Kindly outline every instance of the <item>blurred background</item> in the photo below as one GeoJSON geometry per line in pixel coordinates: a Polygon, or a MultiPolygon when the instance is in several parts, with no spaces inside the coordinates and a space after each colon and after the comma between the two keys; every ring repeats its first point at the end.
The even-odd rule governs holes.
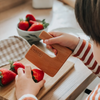
{"type": "MultiPolygon", "coordinates": [[[[17,6],[30,1],[32,2],[32,7],[35,8],[52,8],[53,4],[53,1],[55,0],[0,0],[0,12],[4,11],[17,6]]],[[[58,0],[65,3],[73,7],[74,7],[75,0],[58,0]]]]}

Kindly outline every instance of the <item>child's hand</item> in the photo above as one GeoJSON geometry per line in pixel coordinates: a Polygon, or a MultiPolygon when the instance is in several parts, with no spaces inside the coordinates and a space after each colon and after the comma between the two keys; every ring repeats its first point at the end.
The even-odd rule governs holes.
{"type": "Polygon", "coordinates": [[[79,41],[79,38],[76,37],[72,35],[64,33],[58,32],[50,32],[48,33],[54,37],[55,38],[52,38],[48,39],[42,41],[47,44],[47,48],[52,49],[55,54],[57,54],[57,51],[50,46],[52,44],[57,44],[70,48],[72,50],[74,50],[77,45],[79,41]]]}
{"type": "Polygon", "coordinates": [[[23,73],[23,69],[21,68],[18,69],[18,75],[16,77],[16,82],[15,83],[16,87],[16,91],[15,89],[17,99],[18,99],[25,94],[32,94],[36,96],[40,89],[44,84],[45,82],[45,80],[40,81],[39,83],[35,83],[32,79],[31,71],[31,67],[30,66],[26,66],[25,69],[25,73],[23,73]]]}

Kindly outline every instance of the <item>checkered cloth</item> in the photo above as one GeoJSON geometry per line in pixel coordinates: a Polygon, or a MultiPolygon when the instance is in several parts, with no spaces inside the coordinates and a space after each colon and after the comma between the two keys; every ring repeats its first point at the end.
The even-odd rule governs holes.
{"type": "Polygon", "coordinates": [[[9,60],[16,61],[20,60],[25,57],[25,55],[31,46],[26,40],[18,36],[12,36],[7,39],[3,40],[0,41],[0,66],[5,66],[3,65],[9,64],[9,60]]]}

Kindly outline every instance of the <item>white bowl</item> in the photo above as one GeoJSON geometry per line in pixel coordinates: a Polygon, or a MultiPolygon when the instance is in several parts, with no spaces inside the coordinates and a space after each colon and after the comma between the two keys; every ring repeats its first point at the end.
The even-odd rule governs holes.
{"type": "Polygon", "coordinates": [[[43,30],[47,32],[48,27],[42,30],[36,31],[25,31],[18,28],[18,24],[17,27],[17,31],[19,35],[25,39],[31,44],[38,42],[40,41],[38,40],[41,40],[39,37],[40,34],[43,30]]]}

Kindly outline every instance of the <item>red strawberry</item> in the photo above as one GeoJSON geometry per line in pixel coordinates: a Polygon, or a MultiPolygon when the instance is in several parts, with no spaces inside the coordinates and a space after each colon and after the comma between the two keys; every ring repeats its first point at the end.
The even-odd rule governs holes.
{"type": "Polygon", "coordinates": [[[31,14],[27,14],[26,17],[26,18],[28,21],[31,20],[36,21],[35,17],[31,14]]]}
{"type": "Polygon", "coordinates": [[[17,75],[17,69],[20,68],[21,68],[25,69],[25,67],[22,63],[18,62],[9,61],[10,63],[10,70],[16,73],[17,75]]]}
{"type": "Polygon", "coordinates": [[[20,21],[18,25],[18,28],[22,30],[27,30],[29,28],[29,24],[28,21],[20,21]]]}
{"type": "Polygon", "coordinates": [[[29,24],[31,25],[37,23],[36,21],[29,20],[29,24]]]}
{"type": "Polygon", "coordinates": [[[38,82],[42,80],[44,76],[44,72],[42,70],[36,69],[32,69],[32,77],[35,82],[38,82]]]}
{"type": "Polygon", "coordinates": [[[29,29],[27,30],[30,31],[36,31],[41,30],[45,28],[48,28],[46,27],[50,24],[48,23],[47,22],[46,24],[45,19],[44,19],[41,21],[37,20],[39,21],[34,21],[30,20],[29,23],[31,25],[29,29]]]}
{"type": "Polygon", "coordinates": [[[4,86],[10,83],[15,79],[16,75],[15,73],[7,69],[3,68],[1,68],[0,71],[0,86],[4,86]]]}
{"type": "Polygon", "coordinates": [[[33,24],[32,24],[30,28],[29,27],[28,31],[36,31],[44,29],[43,24],[42,24],[38,22],[33,24]]]}

